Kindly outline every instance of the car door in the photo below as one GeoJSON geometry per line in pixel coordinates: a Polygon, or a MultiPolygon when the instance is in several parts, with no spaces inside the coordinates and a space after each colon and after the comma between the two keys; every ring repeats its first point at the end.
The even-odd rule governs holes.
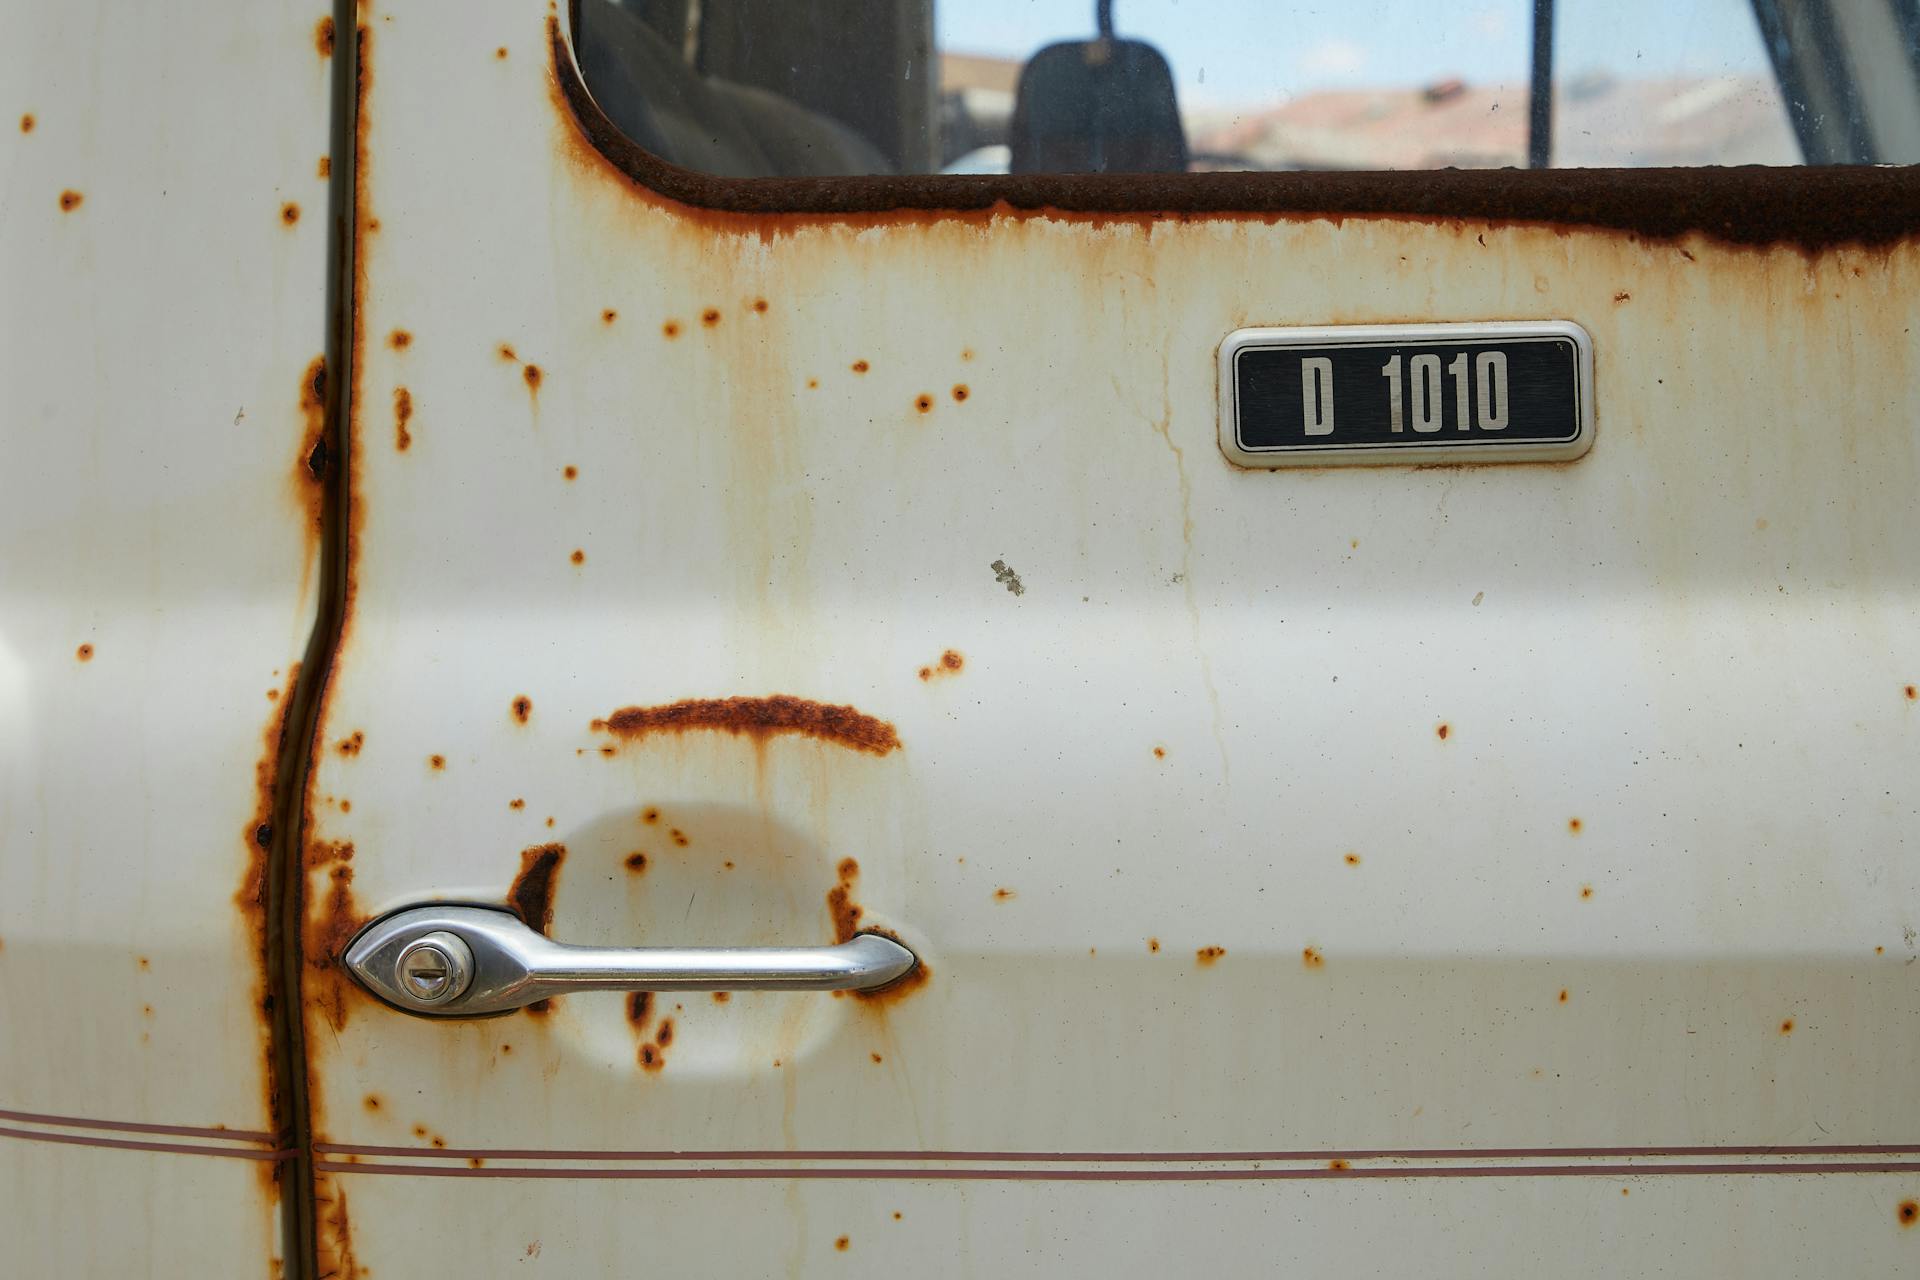
{"type": "Polygon", "coordinates": [[[296,1087],[283,1033],[291,1007],[273,962],[285,886],[274,853],[294,849],[296,827],[276,821],[275,800],[297,796],[303,663],[322,599],[321,528],[329,464],[329,238],[333,24],[325,8],[199,3],[192,8],[84,3],[8,4],[0,55],[0,439],[0,1003],[0,1270],[16,1276],[263,1275],[300,1252],[284,1243],[305,1191],[286,1195],[296,1087]]]}
{"type": "Polygon", "coordinates": [[[1889,168],[765,180],[702,177],[623,136],[576,59],[574,15],[531,0],[425,1],[360,14],[348,602],[317,726],[307,811],[302,1014],[322,1274],[1126,1274],[1207,1269],[1583,1275],[1868,1273],[1912,1265],[1920,1171],[1915,858],[1917,276],[1913,171],[1889,168]],[[1590,341],[1590,449],[1554,462],[1280,468],[1237,466],[1222,449],[1221,347],[1242,330],[1492,323],[1572,325],[1590,341]],[[368,994],[346,968],[349,945],[397,910],[504,909],[555,941],[592,947],[830,948],[878,928],[914,953],[912,977],[878,993],[726,989],[576,992],[493,1018],[417,1016],[368,994]]]}

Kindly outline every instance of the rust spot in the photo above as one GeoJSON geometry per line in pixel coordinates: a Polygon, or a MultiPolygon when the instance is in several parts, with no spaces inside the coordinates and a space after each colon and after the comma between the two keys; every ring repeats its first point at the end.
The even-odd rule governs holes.
{"type": "Polygon", "coordinates": [[[512,713],[515,720],[522,724],[527,723],[530,717],[532,706],[530,698],[525,695],[519,695],[512,700],[512,713]]]}
{"type": "Polygon", "coordinates": [[[503,362],[512,363],[518,363],[519,359],[515,350],[510,344],[503,343],[498,346],[497,351],[499,357],[503,362]]]}
{"type": "Polygon", "coordinates": [[[429,762],[430,768],[437,771],[444,770],[446,765],[446,760],[444,756],[436,753],[429,757],[429,762]]]}
{"type": "Polygon", "coordinates": [[[1150,953],[1156,953],[1160,951],[1161,945],[1157,937],[1150,937],[1147,941],[1147,946],[1150,953]]]}
{"type": "Polygon", "coordinates": [[[636,851],[625,857],[624,864],[629,871],[636,873],[642,873],[646,870],[648,863],[647,855],[642,851],[636,851]]]}
{"type": "Polygon", "coordinates": [[[844,1235],[837,1238],[835,1242],[835,1246],[836,1250],[844,1252],[850,1248],[850,1238],[844,1235]]]}
{"type": "Polygon", "coordinates": [[[59,206],[63,212],[70,212],[78,208],[83,201],[84,197],[81,193],[72,189],[65,189],[59,197],[59,206]]]}
{"type": "Polygon", "coordinates": [[[614,324],[618,317],[617,309],[608,308],[603,310],[601,318],[604,324],[609,325],[614,324]]]}
{"type": "Polygon", "coordinates": [[[1581,833],[1583,829],[1583,820],[1576,816],[1568,819],[1567,827],[1570,834],[1577,835],[1581,833]]]}
{"type": "Polygon", "coordinates": [[[1318,948],[1310,945],[1303,948],[1302,953],[1302,962],[1304,967],[1310,970],[1317,970],[1324,966],[1324,957],[1318,948]]]}
{"type": "Polygon", "coordinates": [[[637,1027],[644,1027],[650,1019],[653,993],[643,991],[631,993],[627,1002],[627,1015],[630,1022],[637,1027]]]}
{"type": "Polygon", "coordinates": [[[964,657],[957,651],[950,649],[943,652],[937,662],[920,668],[918,674],[921,681],[929,681],[937,677],[955,674],[964,669],[964,657]]]}
{"type": "Polygon", "coordinates": [[[1910,701],[1920,700],[1920,688],[1912,684],[1907,684],[1904,689],[1905,697],[1910,701]]]}
{"type": "Polygon", "coordinates": [[[1590,885],[1583,885],[1580,890],[1580,898],[1583,900],[1590,900],[1594,895],[1594,888],[1590,885]]]}
{"type": "Polygon", "coordinates": [[[409,331],[397,327],[389,334],[388,345],[395,350],[404,350],[411,346],[412,336],[409,331]]]}
{"type": "Polygon", "coordinates": [[[553,899],[559,868],[566,854],[565,846],[557,843],[549,843],[525,849],[521,855],[521,868],[507,894],[508,904],[528,925],[545,935],[551,926],[553,899]]]}
{"type": "Polygon", "coordinates": [[[644,824],[651,825],[657,824],[660,820],[660,812],[657,807],[649,806],[642,810],[640,819],[644,824]]]}
{"type": "Polygon", "coordinates": [[[1570,993],[1568,989],[1563,988],[1558,993],[1557,999],[1559,1003],[1567,1003],[1570,998],[1570,993]]]}
{"type": "Polygon", "coordinates": [[[643,1069],[650,1071],[656,1071],[664,1065],[664,1057],[652,1043],[640,1045],[637,1056],[639,1063],[643,1069]]]}
{"type": "Polygon", "coordinates": [[[316,47],[320,58],[331,58],[334,52],[335,42],[335,30],[333,18],[329,16],[320,19],[316,25],[314,35],[316,47]]]}
{"type": "Polygon", "coordinates": [[[281,221],[288,226],[292,226],[299,221],[301,211],[297,203],[289,201],[283,204],[281,211],[281,221]]]}
{"type": "Polygon", "coordinates": [[[1613,296],[1613,300],[1616,304],[1626,302],[1631,299],[1631,294],[1626,291],[1618,291],[1613,296]]]}
{"type": "Polygon", "coordinates": [[[36,123],[35,116],[31,113],[26,113],[21,116],[19,123],[20,132],[24,134],[30,133],[34,130],[36,123]]]}
{"type": "Polygon", "coordinates": [[[76,650],[76,658],[81,662],[87,662],[92,659],[94,652],[94,646],[90,643],[81,643],[76,650]]]}
{"type": "Polygon", "coordinates": [[[1795,1029],[1795,1020],[1789,1017],[1780,1022],[1779,1031],[1781,1035],[1790,1035],[1795,1029]]]}
{"type": "Polygon", "coordinates": [[[583,549],[576,548],[571,554],[569,558],[571,563],[577,566],[584,563],[585,557],[583,549]]]}
{"type": "Polygon", "coordinates": [[[670,828],[669,837],[674,844],[679,847],[686,847],[690,844],[690,840],[684,832],[677,828],[670,828]]]}
{"type": "Polygon", "coordinates": [[[331,168],[330,156],[322,155],[318,160],[316,170],[317,177],[323,180],[330,178],[331,168]]]}
{"type": "Polygon", "coordinates": [[[902,1213],[897,1210],[893,1212],[892,1216],[895,1221],[898,1221],[902,1219],[902,1213]]]}
{"type": "Polygon", "coordinates": [[[382,1110],[384,1104],[381,1098],[376,1094],[367,1094],[362,1102],[368,1112],[378,1112],[382,1110]]]}
{"type": "Polygon", "coordinates": [[[757,313],[765,314],[769,308],[769,304],[765,298],[756,298],[752,304],[752,309],[757,313]]]}
{"type": "Polygon", "coordinates": [[[955,384],[951,390],[951,394],[954,401],[959,402],[963,402],[969,398],[970,390],[966,384],[955,384]]]}
{"type": "Polygon", "coordinates": [[[1443,741],[1449,737],[1450,733],[1450,725],[1442,721],[1435,729],[1437,738],[1443,741]]]}
{"type": "Polygon", "coordinates": [[[577,479],[578,475],[578,470],[577,466],[569,464],[563,468],[563,478],[570,481],[577,479]]]}
{"type": "Polygon", "coordinates": [[[1166,749],[1162,746],[1157,745],[1152,748],[1152,753],[1156,759],[1164,759],[1167,754],[1166,749]]]}
{"type": "Polygon", "coordinates": [[[523,367],[523,377],[531,391],[537,392],[540,387],[543,375],[539,365],[529,363],[523,367]]]}
{"type": "Polygon", "coordinates": [[[510,809],[517,810],[522,810],[525,806],[525,802],[523,797],[516,797],[509,802],[510,809]]]}
{"type": "Polygon", "coordinates": [[[856,374],[864,374],[868,372],[870,368],[869,362],[864,359],[858,359],[850,366],[852,372],[856,374]]]}
{"type": "Polygon", "coordinates": [[[712,993],[713,1003],[722,1004],[729,1002],[731,993],[727,991],[716,991],[712,993]]]}
{"type": "MultiPolygon", "coordinates": [[[[859,863],[849,856],[837,864],[838,883],[826,894],[826,902],[834,927],[836,941],[845,943],[860,933],[874,933],[900,942],[898,936],[888,929],[862,923],[865,911],[852,897],[859,872],[859,863]]],[[[864,1002],[888,1001],[902,997],[924,986],[932,976],[929,967],[922,961],[903,977],[883,988],[851,993],[864,1002]]],[[[845,996],[845,992],[836,992],[835,996],[845,996]]]]}
{"type": "Polygon", "coordinates": [[[721,312],[715,308],[709,308],[702,312],[701,320],[703,325],[710,328],[719,325],[721,318],[721,312]]]}
{"type": "Polygon", "coordinates": [[[397,451],[405,452],[410,446],[412,438],[408,426],[413,410],[412,400],[409,390],[404,387],[396,387],[393,394],[395,417],[395,446],[397,451]]]}
{"type": "Polygon", "coordinates": [[[299,477],[303,483],[303,494],[310,510],[310,527],[317,536],[321,516],[319,487],[324,481],[328,471],[329,453],[326,413],[327,373],[324,355],[312,360],[304,372],[300,387],[299,406],[306,423],[300,454],[302,461],[299,477]]]}
{"type": "Polygon", "coordinates": [[[915,407],[922,415],[930,412],[933,406],[933,396],[922,392],[915,400],[915,407]]]}
{"type": "Polygon", "coordinates": [[[671,1043],[674,1035],[674,1024],[672,1019],[662,1019],[655,1033],[655,1043],[663,1049],[671,1043]]]}
{"type": "Polygon", "coordinates": [[[852,900],[853,887],[859,873],[858,862],[852,858],[845,858],[837,866],[839,882],[827,895],[828,908],[834,922],[836,938],[839,942],[848,941],[859,932],[859,922],[864,910],[852,900]]]}
{"type": "Polygon", "coordinates": [[[143,955],[136,957],[136,966],[142,971],[150,971],[151,965],[150,958],[143,955]]]}
{"type": "Polygon", "coordinates": [[[630,741],[661,733],[716,731],[762,740],[779,735],[801,735],[883,757],[901,746],[894,726],[845,705],[827,704],[782,694],[765,697],[736,697],[721,699],[689,699],[659,706],[622,708],[603,720],[592,721],[592,728],[630,741]]]}
{"type": "Polygon", "coordinates": [[[1349,1160],[1339,1158],[1335,1158],[1328,1161],[1328,1169],[1335,1171],[1346,1170],[1350,1168],[1349,1160]]]}
{"type": "Polygon", "coordinates": [[[1013,899],[1016,895],[1015,891],[1008,887],[1000,887],[995,889],[993,896],[998,901],[1005,901],[1013,899]]]}
{"type": "Polygon", "coordinates": [[[681,331],[680,323],[676,320],[669,319],[663,323],[662,328],[663,336],[670,340],[678,337],[681,331]]]}
{"type": "Polygon", "coordinates": [[[1211,966],[1226,954],[1226,948],[1214,945],[1201,948],[1196,951],[1196,958],[1198,963],[1203,966],[1211,966]]]}
{"type": "Polygon", "coordinates": [[[350,843],[315,843],[306,849],[303,860],[309,868],[326,871],[326,889],[318,917],[307,929],[305,961],[309,971],[302,984],[302,999],[307,1006],[322,1015],[336,1032],[345,1025],[349,1000],[354,999],[357,989],[337,963],[338,956],[366,919],[356,904],[352,891],[354,846],[350,843]]]}
{"type": "Polygon", "coordinates": [[[336,744],[336,749],[341,756],[357,756],[362,749],[364,742],[364,735],[362,731],[357,730],[336,744]]]}
{"type": "Polygon", "coordinates": [[[1920,1202],[1912,1199],[1902,1201],[1897,1209],[1896,1216],[1902,1227],[1911,1227],[1920,1221],[1920,1202]]]}
{"type": "Polygon", "coordinates": [[[806,385],[808,389],[818,389],[819,385],[818,379],[810,377],[807,381],[806,385]]]}
{"type": "Polygon", "coordinates": [[[509,55],[509,49],[505,46],[501,46],[496,49],[496,58],[502,60],[506,59],[509,55]]]}
{"type": "Polygon", "coordinates": [[[1350,851],[1344,855],[1344,862],[1349,866],[1357,866],[1361,864],[1361,857],[1355,852],[1350,851]]]}

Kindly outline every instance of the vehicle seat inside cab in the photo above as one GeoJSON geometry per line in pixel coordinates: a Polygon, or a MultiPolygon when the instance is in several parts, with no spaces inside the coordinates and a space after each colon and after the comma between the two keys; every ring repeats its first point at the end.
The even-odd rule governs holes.
{"type": "Polygon", "coordinates": [[[699,73],[646,19],[614,0],[580,0],[575,42],[583,76],[606,115],[629,137],[671,163],[720,177],[793,177],[888,173],[893,169],[880,151],[850,128],[773,92],[699,73]]]}

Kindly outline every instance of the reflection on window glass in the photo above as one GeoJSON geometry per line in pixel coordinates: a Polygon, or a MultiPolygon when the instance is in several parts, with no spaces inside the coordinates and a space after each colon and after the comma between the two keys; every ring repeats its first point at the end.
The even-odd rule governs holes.
{"type": "Polygon", "coordinates": [[[637,142],[675,164],[723,176],[817,176],[888,173],[1167,172],[1222,170],[1340,170],[1526,166],[1611,166],[1909,162],[1920,160],[1920,2],[1903,0],[1301,0],[581,0],[575,46],[588,87],[610,118],[637,142]]]}

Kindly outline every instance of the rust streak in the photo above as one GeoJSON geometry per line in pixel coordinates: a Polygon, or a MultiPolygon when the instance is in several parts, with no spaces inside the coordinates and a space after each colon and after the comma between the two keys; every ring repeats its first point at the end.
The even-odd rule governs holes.
{"type": "Polygon", "coordinates": [[[549,843],[525,849],[521,855],[521,868],[507,894],[508,903],[524,922],[543,934],[548,933],[552,922],[553,900],[560,865],[567,853],[563,844],[549,843]]]}
{"type": "Polygon", "coordinates": [[[688,699],[660,706],[624,708],[592,723],[591,728],[629,741],[660,734],[710,730],[763,740],[782,735],[804,736],[878,756],[886,756],[901,746],[894,726],[849,706],[828,704],[783,694],[762,697],[734,697],[722,699],[688,699]]]}
{"type": "Polygon", "coordinates": [[[410,448],[412,437],[408,425],[413,412],[412,396],[406,387],[396,387],[393,394],[395,417],[395,446],[397,451],[404,452],[410,448]]]}

